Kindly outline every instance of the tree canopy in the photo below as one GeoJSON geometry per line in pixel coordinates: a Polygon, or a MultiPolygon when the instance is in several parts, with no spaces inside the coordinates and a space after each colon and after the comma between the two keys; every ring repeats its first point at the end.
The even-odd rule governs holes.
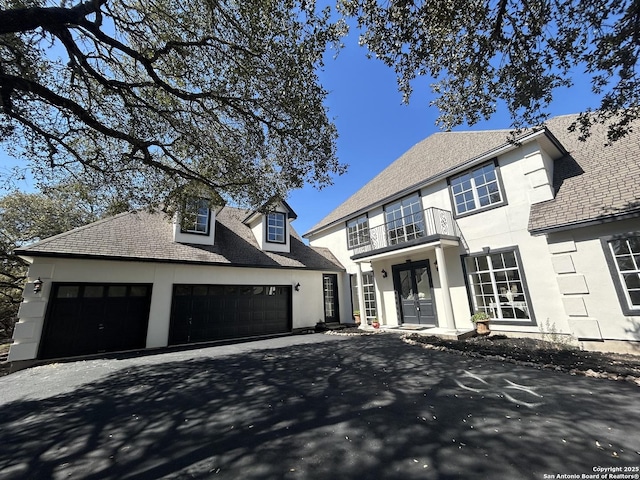
{"type": "Polygon", "coordinates": [[[539,125],[549,116],[548,108],[557,87],[570,87],[576,75],[588,75],[593,92],[600,97],[601,103],[583,113],[575,127],[586,137],[593,122],[609,123],[609,140],[613,141],[630,132],[630,123],[640,116],[640,80],[637,68],[640,51],[640,2],[636,0],[604,0],[594,1],[572,0],[453,0],[439,1],[417,0],[339,0],[342,13],[357,18],[362,33],[360,43],[367,46],[371,53],[396,70],[400,92],[408,103],[415,80],[424,75],[434,80],[431,87],[437,97],[432,103],[440,109],[439,124],[446,129],[465,123],[472,125],[482,119],[489,119],[503,101],[509,111],[515,128],[539,125]]]}
{"type": "MultiPolygon", "coordinates": [[[[95,185],[107,185],[136,206],[169,201],[179,204],[181,194],[209,190],[222,198],[256,206],[277,195],[283,197],[306,182],[322,187],[346,170],[335,154],[337,133],[324,104],[327,94],[316,75],[329,45],[338,46],[346,31],[344,19],[334,20],[329,8],[320,11],[312,0],[203,0],[198,2],[103,0],[51,3],[46,0],[0,0],[0,139],[13,155],[28,158],[35,177],[45,184],[65,174],[88,179],[95,185]]],[[[613,141],[631,131],[631,122],[640,117],[640,83],[637,68],[640,51],[640,1],[520,0],[338,0],[338,9],[346,18],[356,18],[362,33],[360,43],[397,72],[399,88],[406,103],[421,77],[428,77],[440,112],[439,125],[446,129],[487,119],[505,104],[516,128],[538,125],[547,118],[554,93],[561,87],[570,87],[576,75],[588,75],[601,102],[583,114],[575,127],[585,138],[593,122],[610,123],[609,139],[613,141]]]]}
{"type": "Polygon", "coordinates": [[[19,305],[22,300],[22,293],[28,267],[28,263],[14,254],[14,250],[35,241],[55,235],[89,223],[106,214],[118,212],[112,208],[118,203],[111,201],[108,196],[96,196],[80,183],[68,183],[49,187],[44,192],[32,193],[14,192],[0,198],[0,338],[11,336],[19,305]]]}
{"type": "Polygon", "coordinates": [[[94,0],[51,7],[41,0],[0,0],[0,134],[10,152],[30,159],[37,178],[47,179],[51,168],[79,176],[93,176],[96,182],[113,186],[137,204],[155,204],[193,184],[227,198],[254,205],[308,183],[321,187],[330,183],[332,176],[345,170],[336,157],[336,130],[323,104],[327,94],[316,76],[328,46],[339,40],[344,31],[342,22],[331,23],[329,11],[317,12],[314,2],[291,0],[269,0],[241,2],[226,0],[179,1],[94,0]]]}

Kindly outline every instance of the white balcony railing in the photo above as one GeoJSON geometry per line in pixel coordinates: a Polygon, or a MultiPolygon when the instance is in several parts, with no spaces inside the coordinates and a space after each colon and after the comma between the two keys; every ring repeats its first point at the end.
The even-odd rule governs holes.
{"type": "Polygon", "coordinates": [[[429,237],[443,235],[459,237],[460,233],[451,211],[430,207],[421,212],[415,213],[376,227],[372,227],[366,232],[362,232],[362,244],[353,249],[353,256],[364,254],[381,249],[387,249],[404,248],[407,243],[415,244],[429,237]]]}

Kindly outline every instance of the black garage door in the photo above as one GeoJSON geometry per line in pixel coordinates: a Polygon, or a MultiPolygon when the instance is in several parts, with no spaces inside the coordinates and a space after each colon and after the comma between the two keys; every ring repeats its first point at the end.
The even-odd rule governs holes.
{"type": "Polygon", "coordinates": [[[287,286],[192,285],[174,285],[169,343],[171,345],[273,334],[288,332],[292,330],[291,311],[291,287],[287,286]]]}
{"type": "Polygon", "coordinates": [[[69,284],[55,283],[53,287],[48,311],[46,317],[39,355],[43,359],[66,357],[145,348],[151,296],[151,285],[141,284],[69,284]]]}

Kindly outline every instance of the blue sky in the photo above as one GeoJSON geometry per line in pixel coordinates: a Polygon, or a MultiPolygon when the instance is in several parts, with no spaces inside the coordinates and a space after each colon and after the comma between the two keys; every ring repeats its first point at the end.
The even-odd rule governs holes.
{"type": "MultiPolygon", "coordinates": [[[[414,85],[414,92],[409,105],[403,105],[397,88],[394,71],[378,60],[366,58],[366,50],[357,45],[357,33],[354,29],[345,40],[345,46],[335,60],[330,51],[320,78],[325,88],[330,92],[327,101],[330,116],[335,120],[339,132],[338,153],[341,162],[349,164],[349,170],[345,175],[335,178],[334,184],[319,191],[310,186],[291,193],[288,202],[299,216],[293,225],[299,233],[303,234],[389,164],[418,142],[439,130],[435,123],[438,113],[436,107],[429,107],[431,96],[428,79],[414,85]]],[[[570,90],[560,91],[549,110],[552,116],[578,112],[589,106],[596,106],[587,82],[578,75],[575,79],[576,86],[570,90]]],[[[505,110],[498,112],[489,120],[470,127],[462,125],[455,130],[477,130],[509,128],[511,122],[505,110]]],[[[5,154],[0,143],[0,174],[17,162],[5,154]]],[[[19,187],[24,190],[33,190],[33,185],[23,182],[19,187]]]]}

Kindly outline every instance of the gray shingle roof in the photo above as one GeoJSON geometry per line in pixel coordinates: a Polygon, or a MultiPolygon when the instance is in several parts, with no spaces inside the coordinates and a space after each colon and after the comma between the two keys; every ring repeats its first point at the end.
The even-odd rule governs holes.
{"type": "Polygon", "coordinates": [[[640,137],[638,133],[640,125],[635,125],[636,132],[606,147],[606,127],[599,125],[592,128],[590,138],[585,142],[578,141],[576,133],[567,132],[567,128],[576,119],[575,114],[552,118],[546,125],[565,147],[570,154],[555,162],[554,170],[554,186],[557,192],[554,199],[532,206],[529,221],[529,230],[533,233],[542,233],[549,230],[567,228],[615,218],[626,215],[640,215],[640,137]]]}
{"type": "Polygon", "coordinates": [[[84,257],[112,259],[188,263],[213,264],[232,266],[283,268],[295,268],[316,270],[339,271],[344,269],[340,263],[327,249],[306,246],[292,228],[291,253],[264,252],[260,249],[250,228],[241,222],[250,211],[225,206],[216,216],[215,245],[211,246],[177,243],[173,241],[173,226],[171,220],[161,212],[152,213],[144,211],[125,213],[96,222],[41,241],[17,251],[20,255],[33,256],[84,257]]]}
{"type": "MultiPolygon", "coordinates": [[[[550,119],[545,126],[570,154],[554,163],[554,180],[557,194],[553,200],[532,206],[529,229],[534,232],[592,221],[596,219],[640,211],[640,138],[636,132],[606,148],[606,127],[594,125],[591,137],[585,142],[579,142],[577,133],[568,133],[567,128],[576,119],[578,115],[566,115],[550,119]]],[[[359,214],[389,201],[392,197],[415,190],[445,175],[450,171],[509,144],[510,130],[443,132],[434,134],[414,146],[391,164],[313,227],[305,236],[310,235],[321,229],[359,214]]]]}
{"type": "Polygon", "coordinates": [[[494,131],[457,132],[442,132],[432,135],[418,143],[391,164],[313,227],[305,236],[315,231],[381,203],[399,193],[412,188],[416,189],[438,175],[458,166],[495,148],[507,143],[511,130],[496,130],[494,131]]]}

